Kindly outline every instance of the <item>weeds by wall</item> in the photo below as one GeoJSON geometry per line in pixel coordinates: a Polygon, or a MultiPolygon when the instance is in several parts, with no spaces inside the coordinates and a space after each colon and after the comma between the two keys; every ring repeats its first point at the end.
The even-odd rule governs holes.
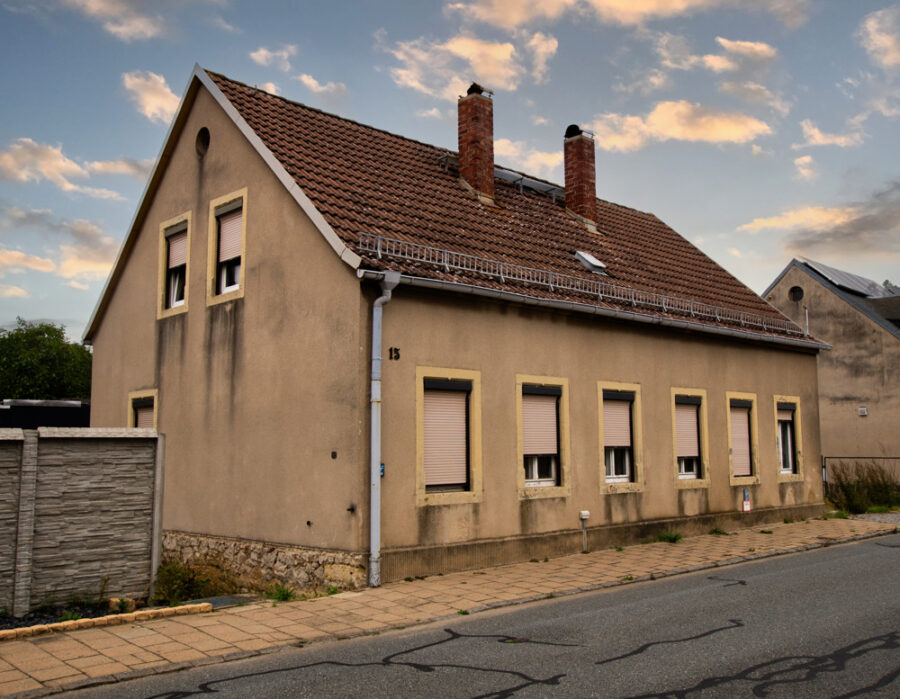
{"type": "Polygon", "coordinates": [[[876,506],[888,508],[900,506],[900,481],[884,467],[874,462],[850,463],[839,462],[831,468],[831,479],[826,485],[826,497],[839,509],[855,514],[861,514],[876,506]]]}

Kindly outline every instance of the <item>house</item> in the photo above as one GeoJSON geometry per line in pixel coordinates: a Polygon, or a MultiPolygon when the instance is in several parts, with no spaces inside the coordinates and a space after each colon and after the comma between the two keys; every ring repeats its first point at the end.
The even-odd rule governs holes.
{"type": "Polygon", "coordinates": [[[894,458],[900,468],[900,326],[900,289],[887,283],[882,285],[866,278],[807,259],[793,259],[762,294],[766,300],[815,336],[832,345],[832,351],[821,353],[818,358],[819,402],[823,456],[865,460],[894,458]]]}
{"type": "Polygon", "coordinates": [[[256,568],[295,584],[360,584],[568,553],[634,539],[668,528],[701,532],[736,519],[748,523],[814,515],[822,510],[815,354],[822,346],[654,216],[596,198],[593,137],[573,125],[565,135],[565,187],[496,165],[493,156],[493,98],[476,84],[459,101],[459,153],[414,141],[310,108],[196,67],[137,213],[84,337],[93,345],[92,425],[152,424],[166,437],[164,544],[173,556],[217,556],[238,568],[256,568]],[[779,452],[779,435],[788,434],[791,446],[779,452]]]}

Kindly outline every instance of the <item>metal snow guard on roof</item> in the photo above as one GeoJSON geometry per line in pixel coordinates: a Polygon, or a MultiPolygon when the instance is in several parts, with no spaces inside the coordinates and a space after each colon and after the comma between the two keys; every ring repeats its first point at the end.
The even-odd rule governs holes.
{"type": "Polygon", "coordinates": [[[547,270],[538,269],[401,240],[360,232],[357,251],[372,253],[379,259],[386,257],[413,261],[434,266],[446,273],[455,270],[478,274],[503,283],[509,280],[535,285],[552,291],[562,289],[636,307],[650,308],[665,313],[677,313],[696,318],[800,336],[803,331],[789,319],[780,319],[618,285],[609,282],[566,275],[547,270]]]}

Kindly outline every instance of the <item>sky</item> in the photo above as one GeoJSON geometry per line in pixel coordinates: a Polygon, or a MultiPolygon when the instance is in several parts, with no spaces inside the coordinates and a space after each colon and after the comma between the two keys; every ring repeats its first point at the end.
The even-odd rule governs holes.
{"type": "Polygon", "coordinates": [[[172,0],[0,0],[0,328],[14,325],[16,317],[62,323],[73,340],[81,337],[124,239],[195,64],[303,103],[430,144],[456,149],[456,100],[473,80],[494,91],[495,162],[561,184],[563,133],[574,122],[595,135],[598,197],[656,215],[760,294],[793,257],[804,256],[878,281],[900,281],[900,3],[864,0],[335,0],[328,1],[172,0]]]}

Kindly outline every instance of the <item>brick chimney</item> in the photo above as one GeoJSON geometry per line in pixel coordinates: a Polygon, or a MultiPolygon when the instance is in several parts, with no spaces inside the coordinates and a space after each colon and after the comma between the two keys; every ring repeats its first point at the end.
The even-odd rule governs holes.
{"type": "Polygon", "coordinates": [[[582,131],[578,126],[573,124],[566,129],[564,143],[564,158],[566,207],[574,213],[592,223],[596,223],[596,191],[594,141],[592,136],[582,131]]]}
{"type": "Polygon", "coordinates": [[[480,194],[493,199],[494,195],[493,111],[493,105],[489,92],[476,83],[472,83],[465,95],[458,100],[458,130],[459,172],[463,179],[480,194]]]}

